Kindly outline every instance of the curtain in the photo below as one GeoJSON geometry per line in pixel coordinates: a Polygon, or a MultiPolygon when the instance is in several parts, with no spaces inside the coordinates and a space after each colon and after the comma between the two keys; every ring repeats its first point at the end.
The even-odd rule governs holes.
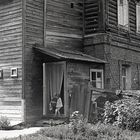
{"type": "Polygon", "coordinates": [[[136,11],[137,16],[136,21],[137,19],[137,31],[140,32],[140,5],[137,4],[137,8],[136,6],[137,10],[137,13],[136,11]]]}
{"type": "Polygon", "coordinates": [[[48,63],[50,64],[46,64],[46,82],[47,86],[46,84],[47,95],[50,96],[46,98],[49,98],[49,102],[55,95],[60,95],[61,91],[62,84],[64,75],[64,67],[62,63],[48,63]]]}
{"type": "Polygon", "coordinates": [[[120,2],[120,0],[118,0],[118,24],[123,25],[123,3],[120,2]]]}
{"type": "Polygon", "coordinates": [[[118,24],[123,25],[123,26],[128,27],[128,0],[118,0],[118,24]]]}
{"type": "Polygon", "coordinates": [[[128,16],[128,12],[129,8],[128,10],[129,6],[128,8],[129,4],[128,6],[128,0],[124,0],[124,7],[123,5],[124,13],[123,17],[124,19],[124,24],[122,24],[126,27],[128,27],[128,20],[129,22],[128,16]]]}

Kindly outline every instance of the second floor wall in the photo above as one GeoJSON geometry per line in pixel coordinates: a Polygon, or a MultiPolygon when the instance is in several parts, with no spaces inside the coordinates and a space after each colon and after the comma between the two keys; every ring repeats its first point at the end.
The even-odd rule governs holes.
{"type": "Polygon", "coordinates": [[[46,45],[49,47],[63,48],[70,49],[74,49],[81,50],[82,48],[82,44],[83,26],[83,2],[80,0],[47,0],[45,4],[46,5],[45,18],[46,24],[45,22],[46,38],[46,45]]]}
{"type": "Polygon", "coordinates": [[[121,37],[126,37],[126,34],[132,35],[130,36],[135,39],[139,39],[140,37],[140,28],[139,30],[140,24],[140,2],[137,1],[139,0],[85,0],[84,3],[85,10],[84,13],[85,16],[84,17],[85,35],[94,34],[94,33],[103,32],[108,32],[118,34],[123,36],[121,37]]]}

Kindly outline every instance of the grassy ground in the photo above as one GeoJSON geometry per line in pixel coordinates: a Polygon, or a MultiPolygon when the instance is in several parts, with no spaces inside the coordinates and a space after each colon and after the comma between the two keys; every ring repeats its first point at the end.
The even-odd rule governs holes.
{"type": "Polygon", "coordinates": [[[38,133],[26,136],[21,136],[17,138],[7,139],[4,140],[74,140],[72,139],[77,140],[140,140],[140,132],[134,132],[127,130],[120,130],[122,129],[109,125],[99,124],[95,125],[87,124],[85,126],[81,126],[78,128],[74,129],[69,127],[69,125],[65,125],[57,126],[52,127],[44,128],[40,131],[38,133]],[[51,138],[48,138],[49,137],[51,138]]]}

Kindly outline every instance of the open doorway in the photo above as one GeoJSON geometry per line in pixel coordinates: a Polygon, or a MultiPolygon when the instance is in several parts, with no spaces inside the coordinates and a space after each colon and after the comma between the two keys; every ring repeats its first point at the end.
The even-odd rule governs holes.
{"type": "Polygon", "coordinates": [[[43,63],[43,115],[46,116],[62,116],[64,113],[65,103],[64,98],[65,100],[64,89],[64,69],[65,63],[63,62],[52,62],[50,63],[43,63]]]}

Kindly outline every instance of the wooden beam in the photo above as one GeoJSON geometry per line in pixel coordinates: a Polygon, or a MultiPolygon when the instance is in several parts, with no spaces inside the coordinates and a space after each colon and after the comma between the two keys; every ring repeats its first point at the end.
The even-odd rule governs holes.
{"type": "Polygon", "coordinates": [[[47,13],[46,15],[47,9],[46,10],[47,6],[47,0],[44,0],[44,34],[43,43],[44,47],[47,47],[46,40],[46,19],[47,13]]]}

